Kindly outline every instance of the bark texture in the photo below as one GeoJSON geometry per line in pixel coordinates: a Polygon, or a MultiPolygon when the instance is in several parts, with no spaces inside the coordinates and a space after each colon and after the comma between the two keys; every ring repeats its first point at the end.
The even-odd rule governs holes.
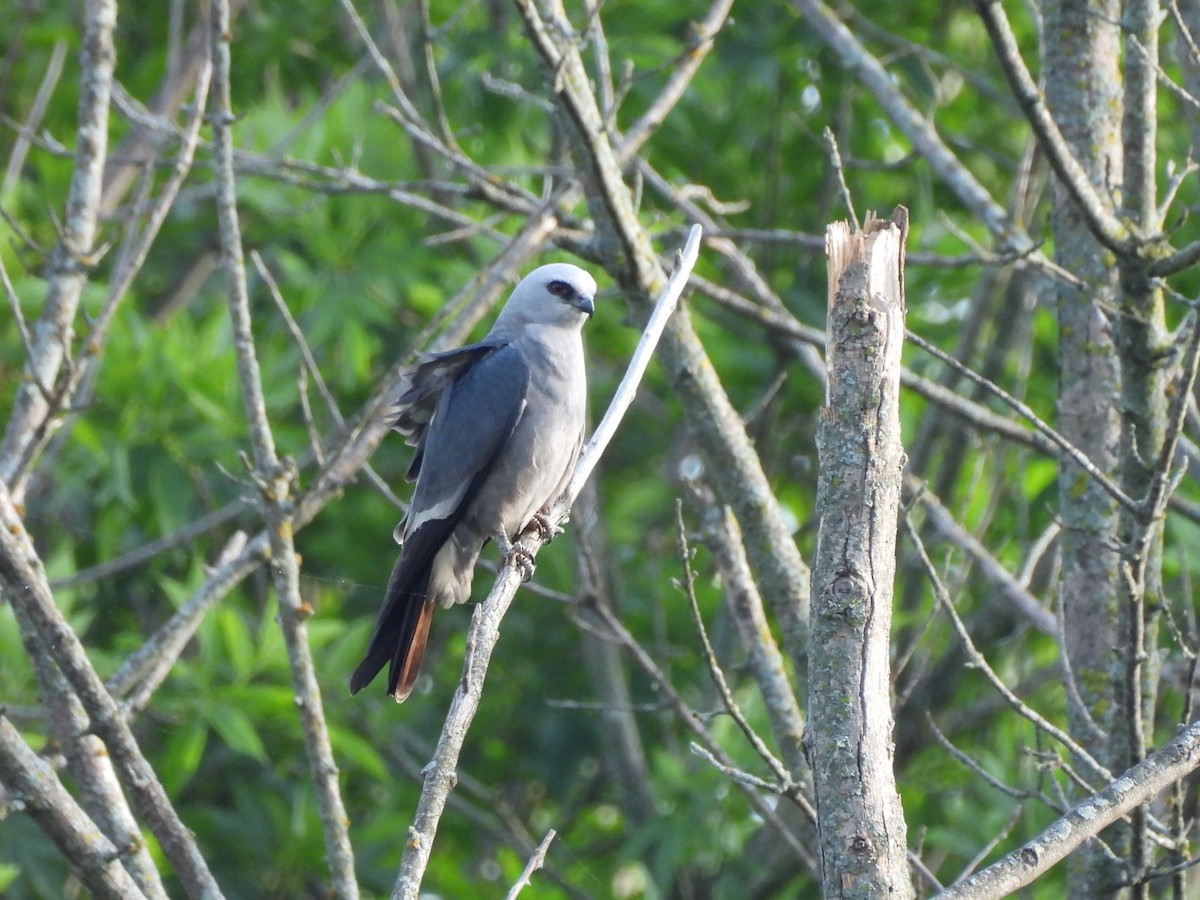
{"type": "Polygon", "coordinates": [[[827,352],[829,387],[818,435],[820,524],[811,603],[810,719],[805,741],[817,800],[825,898],[912,897],[906,854],[906,827],[894,778],[889,647],[897,523],[903,462],[898,408],[900,355],[904,332],[903,254],[908,212],[900,207],[889,222],[869,218],[863,231],[852,234],[847,223],[836,223],[827,230],[830,300],[827,352]]]}
{"type": "MultiPolygon", "coordinates": [[[[1079,467],[1064,457],[1060,467],[1060,508],[1064,525],[1060,595],[1064,624],[1063,645],[1083,706],[1070,704],[1069,732],[1096,758],[1112,769],[1115,763],[1106,737],[1113,729],[1121,690],[1114,649],[1121,644],[1118,628],[1122,591],[1117,540],[1119,516],[1116,502],[1079,467]]],[[[1056,261],[1083,282],[1082,288],[1060,283],[1057,294],[1060,352],[1059,430],[1088,457],[1104,474],[1116,478],[1121,436],[1121,385],[1111,314],[1117,303],[1117,278],[1113,257],[1090,231],[1085,217],[1061,183],[1055,183],[1051,219],[1056,261]]],[[[1123,179],[1121,143],[1120,4],[1111,0],[1051,0],[1044,5],[1044,73],[1047,104],[1067,144],[1102,197],[1118,193],[1123,179]]],[[[1072,897],[1105,897],[1121,873],[1094,847],[1073,858],[1069,874],[1072,897]]]]}

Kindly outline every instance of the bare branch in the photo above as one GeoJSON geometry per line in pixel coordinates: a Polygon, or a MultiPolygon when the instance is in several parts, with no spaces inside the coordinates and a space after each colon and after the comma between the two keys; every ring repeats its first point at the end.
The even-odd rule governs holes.
{"type": "Polygon", "coordinates": [[[637,390],[670,317],[674,311],[698,257],[702,228],[698,225],[693,225],[684,248],[677,256],[674,269],[645,327],[628,365],[626,372],[602,420],[582,450],[580,459],[565,492],[566,506],[572,504],[591,474],[636,395],[637,390]]]}
{"type": "Polygon", "coordinates": [[[557,833],[555,829],[550,829],[529,859],[520,876],[506,895],[505,900],[516,900],[523,888],[529,884],[531,875],[543,866],[545,858],[551,844],[557,833]]]}
{"type": "MultiPolygon", "coordinates": [[[[796,627],[785,635],[785,647],[800,668],[807,647],[803,631],[808,603],[809,574],[746,431],[700,341],[684,308],[668,322],[663,341],[664,371],[673,390],[679,395],[693,433],[712,466],[713,482],[723,501],[733,509],[746,535],[748,554],[764,594],[780,607],[796,611],[790,620],[796,627]]],[[[661,290],[666,277],[645,229],[639,223],[631,192],[622,180],[620,162],[606,132],[587,74],[560,2],[548,0],[545,15],[536,8],[533,0],[515,0],[562,109],[566,127],[581,155],[581,164],[589,173],[589,203],[597,222],[597,244],[604,252],[604,262],[628,288],[632,303],[644,309],[661,290]]]]}
{"type": "Polygon", "coordinates": [[[748,653],[748,668],[757,684],[770,720],[774,734],[792,781],[798,782],[808,767],[803,755],[804,720],[794,686],[789,680],[784,658],[773,638],[760,593],[752,578],[737,521],[727,506],[708,509],[706,527],[709,547],[715,558],[729,610],[748,653]]]}
{"type": "Polygon", "coordinates": [[[205,614],[262,562],[266,541],[264,535],[261,548],[246,553],[246,534],[238,530],[229,540],[203,585],[177,609],[173,616],[133,653],[129,655],[115,673],[108,678],[105,685],[115,698],[130,695],[123,703],[126,714],[132,715],[144,708],[166,677],[199,626],[205,614]]]}
{"type": "Polygon", "coordinates": [[[139,826],[133,815],[122,789],[110,755],[101,739],[94,733],[86,711],[64,676],[47,653],[28,612],[19,604],[13,604],[12,609],[26,654],[31,662],[48,729],[48,746],[57,748],[64,759],[86,815],[109,841],[124,852],[123,865],[138,887],[151,900],[166,900],[166,893],[139,826]]]}
{"type": "Polygon", "coordinates": [[[651,136],[656,132],[671,110],[681,98],[713,46],[717,35],[723,26],[733,5],[733,0],[715,0],[703,18],[690,23],[688,34],[688,46],[679,63],[674,70],[669,81],[650,106],[624,133],[616,149],[618,159],[625,161],[631,160],[651,136]]]}
{"type": "Polygon", "coordinates": [[[904,490],[927,510],[929,521],[942,537],[965,552],[980,568],[988,579],[995,584],[1001,596],[1034,626],[1044,633],[1054,636],[1059,635],[1059,627],[1052,613],[1013,576],[999,562],[981,543],[955,520],[937,497],[931,493],[910,473],[906,473],[904,490]]]}
{"type": "Polygon", "coordinates": [[[1004,248],[1022,254],[1030,253],[1035,244],[1026,233],[1015,225],[1007,213],[992,197],[944,142],[929,121],[918,113],[901,93],[892,76],[877,59],[865,49],[854,35],[821,0],[793,0],[793,4],[820,36],[840,57],[843,65],[866,86],[891,119],[912,143],[917,152],[928,161],[931,168],[955,193],[1004,248]]]}
{"type": "Polygon", "coordinates": [[[32,751],[6,717],[0,714],[0,782],[55,843],[89,892],[102,900],[144,900],[145,895],[121,863],[121,853],[88,817],[61,783],[50,766],[32,751]]]}
{"type": "Polygon", "coordinates": [[[1085,842],[1138,806],[1148,803],[1155,795],[1200,767],[1200,721],[1189,726],[1175,739],[1115,780],[1106,788],[1077,806],[1030,841],[982,871],[936,895],[932,900],[990,900],[1007,896],[1033,881],[1085,842]]]}
{"type": "Polygon", "coordinates": [[[854,209],[853,200],[849,187],[847,183],[840,153],[835,135],[831,128],[825,127],[823,136],[841,195],[851,224],[856,232],[860,227],[860,221],[854,209]]]}
{"type": "Polygon", "coordinates": [[[999,0],[977,0],[977,9],[986,27],[1006,77],[1057,176],[1087,220],[1091,231],[1105,246],[1119,254],[1128,254],[1132,248],[1130,229],[1122,223],[1100,197],[1064,139],[1021,58],[1016,41],[999,0]]]}
{"type": "Polygon", "coordinates": [[[797,787],[792,775],[787,768],[770,750],[746,719],[730,690],[728,683],[708,636],[695,593],[694,574],[691,568],[691,552],[685,531],[681,501],[676,502],[677,543],[683,574],[683,587],[693,621],[696,627],[710,675],[726,710],[759,758],[766,764],[780,784],[780,793],[786,794],[797,787]]]}
{"type": "Polygon", "coordinates": [[[54,385],[69,354],[73,333],[73,323],[95,248],[101,187],[107,147],[109,109],[115,60],[113,38],[116,16],[116,0],[87,0],[83,17],[82,70],[75,160],[59,242],[49,261],[49,284],[43,310],[33,330],[33,354],[25,359],[25,379],[19,388],[0,448],[0,480],[7,484],[19,503],[23,496],[23,480],[31,461],[32,447],[57,411],[40,389],[54,385]]]}
{"type": "Polygon", "coordinates": [[[1090,460],[1087,455],[1041,419],[1030,407],[995,384],[909,330],[906,334],[907,339],[943,363],[1000,399],[1033,425],[1036,429],[1075,462],[1102,488],[1120,504],[1136,514],[1140,509],[1140,504],[1128,495],[1090,460]]]}
{"type": "Polygon", "coordinates": [[[179,819],[155,773],[145,759],[122,712],[91,665],[82,644],[55,605],[38,556],[16,510],[7,487],[0,480],[0,580],[5,583],[12,605],[22,607],[40,640],[82,702],[96,734],[105,742],[120,778],[142,818],[161,843],[164,852],[184,883],[188,896],[214,898],[222,895],[195,843],[194,837],[179,819]]]}
{"type": "Polygon", "coordinates": [[[10,196],[17,181],[20,177],[31,142],[30,137],[38,131],[51,97],[57,86],[67,54],[67,42],[58,39],[54,45],[49,62],[22,128],[18,131],[18,139],[14,142],[0,187],[0,196],[10,196]]]}
{"type": "Polygon", "coordinates": [[[1091,769],[1094,774],[1105,780],[1111,780],[1112,773],[1069,736],[1023,702],[1007,687],[975,646],[966,627],[954,606],[943,584],[926,552],[917,530],[909,518],[905,516],[905,525],[923,563],[934,590],[937,601],[949,616],[973,666],[981,671],[1009,706],[1049,736],[1060,743],[1091,769]]]}
{"type": "MultiPolygon", "coordinates": [[[[680,696],[670,681],[645,650],[607,607],[595,606],[595,611],[611,637],[630,653],[637,664],[650,678],[670,708],[674,710],[683,724],[696,736],[698,745],[704,749],[711,762],[723,771],[731,771],[736,767],[719,748],[706,729],[701,718],[680,696]]],[[[734,783],[741,788],[758,815],[772,826],[789,850],[793,852],[814,879],[820,876],[819,862],[795,828],[791,827],[780,817],[778,808],[764,803],[758,788],[747,781],[734,779],[734,783]]],[[[816,823],[816,811],[807,796],[795,784],[784,793],[797,807],[810,827],[816,823]]],[[[767,789],[776,794],[783,786],[774,785],[767,789]]]]}
{"type": "Polygon", "coordinates": [[[338,786],[338,769],[334,759],[304,621],[310,615],[300,598],[298,564],[293,539],[291,490],[296,477],[295,463],[279,461],[266,412],[260,373],[253,339],[240,226],[237,213],[231,125],[233,120],[230,98],[231,42],[229,0],[215,0],[212,10],[211,39],[214,91],[213,125],[217,179],[217,207],[222,264],[225,269],[238,372],[254,458],[254,476],[261,493],[260,506],[268,527],[272,575],[280,608],[280,616],[311,775],[315,789],[334,892],[341,900],[355,900],[359,895],[347,825],[349,820],[338,786]]]}

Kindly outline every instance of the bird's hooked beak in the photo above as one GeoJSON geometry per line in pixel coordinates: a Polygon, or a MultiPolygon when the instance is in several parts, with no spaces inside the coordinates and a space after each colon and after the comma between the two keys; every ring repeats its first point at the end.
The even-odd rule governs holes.
{"type": "Polygon", "coordinates": [[[576,295],[573,305],[582,312],[584,312],[590,318],[594,313],[594,297],[585,293],[580,293],[576,295]]]}

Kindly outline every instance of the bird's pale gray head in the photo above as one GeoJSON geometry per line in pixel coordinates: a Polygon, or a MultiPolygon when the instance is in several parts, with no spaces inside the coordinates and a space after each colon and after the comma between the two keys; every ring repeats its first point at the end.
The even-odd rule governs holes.
{"type": "Polygon", "coordinates": [[[571,264],[557,263],[539,267],[519,282],[497,320],[495,328],[519,328],[529,325],[555,325],[579,328],[594,311],[594,300],[597,288],[594,278],[584,270],[571,264]]]}

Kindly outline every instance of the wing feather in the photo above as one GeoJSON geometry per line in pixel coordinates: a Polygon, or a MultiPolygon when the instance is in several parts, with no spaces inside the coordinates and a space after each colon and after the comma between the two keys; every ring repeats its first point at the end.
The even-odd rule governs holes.
{"type": "Polygon", "coordinates": [[[417,479],[423,457],[424,443],[428,427],[447,388],[466,370],[497,349],[497,342],[484,341],[445,352],[425,355],[424,359],[405,373],[405,381],[398,399],[390,412],[392,416],[391,426],[406,437],[406,442],[417,449],[406,475],[408,481],[417,479]]]}

